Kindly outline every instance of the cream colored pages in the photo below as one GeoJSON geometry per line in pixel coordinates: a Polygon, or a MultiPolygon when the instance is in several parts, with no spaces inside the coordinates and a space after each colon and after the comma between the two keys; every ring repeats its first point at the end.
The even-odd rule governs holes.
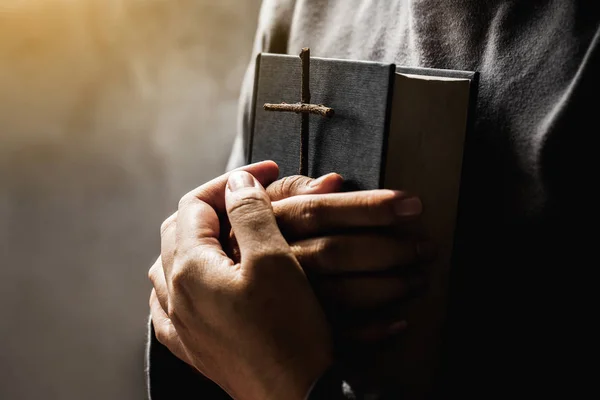
{"type": "Polygon", "coordinates": [[[437,261],[428,269],[431,275],[430,286],[425,296],[409,306],[407,313],[408,331],[399,339],[397,348],[383,356],[386,374],[408,386],[407,399],[423,398],[431,382],[432,375],[438,360],[441,326],[444,320],[448,277],[456,219],[464,144],[469,104],[470,79],[440,78],[396,73],[384,184],[386,188],[405,190],[420,196],[424,207],[422,222],[425,229],[439,246],[437,261]]]}

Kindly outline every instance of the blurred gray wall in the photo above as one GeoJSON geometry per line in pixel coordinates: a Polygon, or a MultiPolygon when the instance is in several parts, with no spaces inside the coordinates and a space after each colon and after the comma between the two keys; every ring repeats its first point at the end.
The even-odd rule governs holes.
{"type": "Polygon", "coordinates": [[[235,132],[237,99],[240,83],[249,58],[260,0],[0,0],[0,399],[130,400],[144,399],[143,357],[149,288],[147,271],[159,252],[159,224],[173,211],[181,194],[223,172],[235,132]]]}

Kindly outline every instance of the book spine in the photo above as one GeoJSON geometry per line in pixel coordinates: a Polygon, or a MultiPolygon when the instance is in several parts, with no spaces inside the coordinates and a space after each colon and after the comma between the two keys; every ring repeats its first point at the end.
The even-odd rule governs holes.
{"type": "Polygon", "coordinates": [[[259,53],[256,58],[255,64],[255,68],[254,75],[255,73],[251,109],[250,124],[248,137],[246,138],[247,148],[247,164],[252,164],[252,154],[254,134],[255,129],[256,109],[256,103],[258,91],[260,72],[261,57],[261,53],[259,53]]]}
{"type": "Polygon", "coordinates": [[[383,136],[383,140],[382,153],[380,158],[381,168],[380,166],[379,188],[384,188],[388,153],[388,145],[391,121],[392,117],[392,107],[394,95],[394,91],[396,67],[396,64],[390,64],[389,69],[389,77],[387,93],[387,101],[385,117],[385,128],[383,136]]]}

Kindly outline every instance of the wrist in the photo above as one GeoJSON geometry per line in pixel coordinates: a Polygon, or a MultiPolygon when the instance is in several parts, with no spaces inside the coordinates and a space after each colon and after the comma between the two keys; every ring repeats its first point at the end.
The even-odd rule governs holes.
{"type": "Polygon", "coordinates": [[[310,361],[304,360],[301,362],[288,362],[281,366],[270,370],[270,373],[264,369],[256,371],[255,378],[246,380],[244,387],[237,386],[241,390],[229,394],[237,400],[306,400],[308,395],[319,380],[333,365],[333,358],[325,353],[313,356],[310,361]]]}

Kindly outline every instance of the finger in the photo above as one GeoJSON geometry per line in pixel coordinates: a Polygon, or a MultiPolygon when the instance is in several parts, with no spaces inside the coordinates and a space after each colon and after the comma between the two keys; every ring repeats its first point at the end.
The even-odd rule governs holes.
{"type": "Polygon", "coordinates": [[[357,275],[341,277],[320,277],[313,282],[314,289],[324,308],[329,309],[357,311],[374,309],[388,304],[392,304],[406,298],[411,298],[423,291],[426,287],[424,274],[416,274],[409,276],[392,276],[385,274],[381,276],[375,275],[357,275]]]}
{"type": "Polygon", "coordinates": [[[181,199],[180,204],[195,198],[207,203],[219,212],[225,212],[225,204],[223,194],[230,174],[239,171],[245,171],[253,175],[258,182],[265,187],[277,179],[279,172],[277,164],[272,161],[263,161],[254,164],[250,164],[233,170],[214,179],[193,190],[188,193],[181,199]]]}
{"type": "Polygon", "coordinates": [[[160,343],[166,347],[177,357],[188,364],[193,365],[185,350],[185,348],[180,339],[173,325],[159,302],[155,291],[153,290],[151,294],[149,302],[153,327],[154,327],[156,338],[160,343]]]}
{"type": "Polygon", "coordinates": [[[177,212],[176,212],[171,215],[161,224],[160,231],[161,237],[173,226],[176,224],[177,218],[177,212]]]}
{"type": "MultiPolygon", "coordinates": [[[[182,244],[184,249],[199,246],[207,241],[212,248],[218,240],[220,231],[218,213],[225,211],[224,191],[230,174],[240,171],[248,171],[255,173],[259,182],[267,184],[276,179],[279,172],[277,164],[271,161],[266,161],[248,165],[224,174],[193,190],[180,199],[177,220],[177,233],[178,245],[182,244]]],[[[169,266],[164,264],[165,272],[169,273],[169,266]]]]}
{"type": "Polygon", "coordinates": [[[406,193],[389,190],[371,190],[366,191],[312,195],[304,195],[291,197],[273,203],[273,209],[281,230],[287,238],[304,237],[314,236],[320,233],[350,228],[381,227],[390,227],[402,222],[416,218],[422,213],[422,205],[420,199],[416,197],[407,197],[406,193]]]}
{"type": "MultiPolygon", "coordinates": [[[[197,204],[199,200],[211,206],[217,212],[224,212],[224,198],[223,193],[229,174],[235,171],[242,170],[249,171],[255,175],[258,181],[265,185],[270,183],[277,179],[279,171],[277,164],[271,161],[265,161],[241,167],[212,180],[186,194],[180,201],[180,208],[184,208],[189,204],[197,204]]],[[[165,272],[169,277],[171,272],[172,256],[174,250],[175,238],[171,235],[176,231],[172,228],[176,225],[178,215],[181,212],[176,212],[164,221],[161,226],[162,248],[161,254],[163,258],[163,263],[165,272]]],[[[218,235],[219,229],[215,229],[213,219],[208,217],[208,230],[204,233],[210,236],[218,235]]],[[[196,237],[190,231],[185,230],[188,226],[183,228],[184,237],[196,237]]],[[[200,207],[200,213],[206,212],[206,207],[200,207]]],[[[181,221],[188,222],[187,218],[181,221]]],[[[208,215],[213,215],[209,211],[208,215]]]]}
{"type": "Polygon", "coordinates": [[[240,168],[220,176],[192,191],[185,195],[180,201],[174,230],[167,228],[161,239],[161,255],[167,283],[169,287],[173,284],[173,276],[180,276],[185,277],[187,273],[203,274],[202,266],[229,265],[233,263],[223,250],[219,242],[220,224],[218,213],[225,211],[224,190],[230,175],[242,171],[250,171],[256,173],[259,180],[268,184],[278,177],[278,167],[273,161],[265,161],[240,168]],[[190,258],[194,265],[188,265],[189,260],[185,260],[179,265],[173,265],[172,258],[175,251],[188,256],[192,250],[196,258],[190,258]]]}
{"type": "Polygon", "coordinates": [[[226,195],[226,204],[228,217],[237,241],[242,259],[256,254],[269,253],[273,251],[284,251],[289,252],[289,248],[278,227],[274,216],[270,200],[265,190],[255,178],[247,172],[240,171],[231,175],[227,184],[226,195]]]}
{"type": "Polygon", "coordinates": [[[336,274],[352,272],[369,272],[386,270],[395,267],[408,266],[427,261],[432,257],[432,246],[428,241],[412,240],[402,240],[392,235],[376,234],[358,234],[354,235],[348,235],[328,236],[302,240],[291,244],[292,251],[304,269],[321,274],[336,274]]]}
{"type": "Polygon", "coordinates": [[[321,301],[326,314],[337,331],[352,330],[369,325],[384,323],[390,324],[396,321],[405,320],[411,307],[418,296],[414,295],[412,296],[403,298],[373,307],[348,307],[338,302],[333,302],[321,301]]]}
{"type": "Polygon", "coordinates": [[[382,322],[373,324],[367,326],[341,332],[339,336],[341,340],[345,341],[374,342],[383,340],[401,333],[407,328],[407,322],[403,320],[398,322],[386,323],[382,322]]]}
{"type": "Polygon", "coordinates": [[[161,306],[165,313],[165,316],[168,309],[168,300],[169,300],[167,284],[166,283],[164,271],[162,265],[161,257],[160,255],[149,271],[149,279],[151,280],[157,298],[161,306]]]}
{"type": "Polygon", "coordinates": [[[176,233],[177,229],[177,221],[178,213],[175,213],[166,220],[165,220],[161,226],[161,241],[160,245],[161,253],[159,258],[160,264],[160,269],[164,277],[170,277],[173,264],[177,241],[177,237],[176,233]]]}
{"type": "Polygon", "coordinates": [[[343,183],[343,179],[339,174],[331,173],[315,179],[300,175],[289,176],[274,182],[266,188],[267,193],[272,201],[278,201],[293,196],[308,194],[321,194],[338,192],[341,188],[343,183]]]}
{"type": "MultiPolygon", "coordinates": [[[[341,188],[343,183],[343,179],[339,174],[331,173],[316,179],[311,178],[301,175],[296,175],[285,177],[273,183],[266,188],[267,193],[272,202],[292,196],[304,194],[321,194],[338,192],[341,188]]],[[[230,233],[226,236],[222,236],[226,228],[228,233],[230,229],[229,221],[221,220],[221,233],[222,237],[221,241],[227,254],[235,261],[239,261],[239,250],[237,247],[235,236],[230,233]]]]}
{"type": "MultiPolygon", "coordinates": [[[[170,296],[169,301],[177,301],[174,296],[175,292],[181,295],[187,294],[188,302],[196,293],[196,288],[190,292],[186,287],[194,281],[203,285],[211,284],[213,281],[209,274],[220,273],[223,267],[227,267],[234,264],[224,251],[219,240],[220,228],[219,216],[214,208],[207,203],[195,197],[179,208],[177,223],[172,233],[163,236],[161,242],[161,257],[163,261],[163,269],[170,296]]],[[[212,275],[213,279],[218,275],[212,275]]],[[[179,321],[174,321],[176,325],[179,321]]]]}
{"type": "Polygon", "coordinates": [[[162,262],[169,264],[172,262],[172,253],[174,250],[175,235],[174,234],[177,221],[177,217],[178,213],[176,212],[171,215],[162,223],[160,228],[161,242],[161,250],[162,262]]]}

